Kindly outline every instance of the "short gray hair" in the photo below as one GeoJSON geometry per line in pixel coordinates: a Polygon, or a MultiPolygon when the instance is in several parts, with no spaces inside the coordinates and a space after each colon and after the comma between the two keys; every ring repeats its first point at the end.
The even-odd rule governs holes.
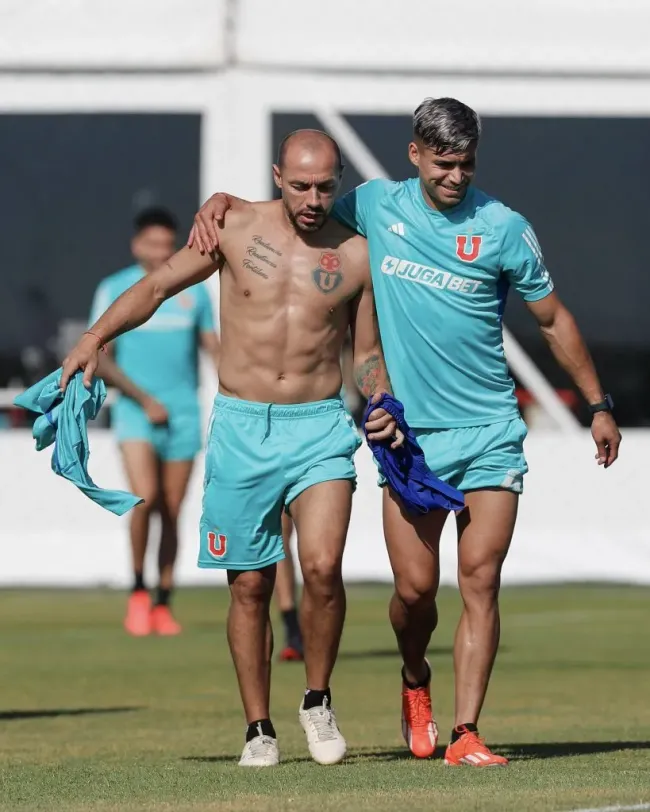
{"type": "Polygon", "coordinates": [[[462,153],[468,150],[470,146],[478,142],[481,131],[481,123],[478,115],[472,108],[453,98],[427,98],[415,110],[413,118],[414,135],[428,148],[442,154],[447,152],[462,153]]]}

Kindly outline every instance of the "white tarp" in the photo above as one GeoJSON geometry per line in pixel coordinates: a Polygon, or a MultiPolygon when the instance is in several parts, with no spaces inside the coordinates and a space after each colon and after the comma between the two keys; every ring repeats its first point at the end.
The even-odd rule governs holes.
{"type": "Polygon", "coordinates": [[[224,63],[224,47],[226,0],[93,0],[3,0],[0,4],[0,69],[132,69],[149,70],[160,69],[217,68],[224,63]]]}
{"type": "MultiPolygon", "coordinates": [[[[645,502],[647,460],[650,455],[650,431],[626,430],[620,461],[608,472],[595,466],[593,442],[588,431],[572,439],[557,433],[531,432],[525,444],[531,470],[526,480],[515,538],[503,572],[505,584],[572,581],[606,581],[650,584],[650,533],[645,502]]],[[[5,462],[0,470],[0,585],[128,585],[130,578],[126,533],[128,518],[118,518],[100,508],[50,470],[50,451],[35,452],[30,434],[24,430],[0,433],[0,458],[5,462]]],[[[391,574],[382,536],[380,494],[370,453],[364,445],[356,456],[359,479],[344,562],[344,574],[347,580],[390,580],[391,574]]],[[[201,507],[202,461],[197,463],[182,519],[182,543],[177,577],[180,584],[224,584],[221,573],[196,569],[198,523],[201,507]]],[[[125,487],[115,443],[108,432],[96,430],[91,433],[91,475],[102,487],[125,487]]],[[[450,519],[444,532],[441,556],[442,583],[455,583],[456,549],[454,526],[450,519]]],[[[155,569],[155,545],[152,545],[150,566],[155,569]]]]}
{"type": "Polygon", "coordinates": [[[650,30],[650,4],[645,0],[467,0],[459,6],[436,0],[412,0],[407,5],[383,0],[329,0],[326,6],[287,0],[238,0],[237,59],[244,64],[297,66],[313,69],[360,69],[409,71],[543,73],[580,71],[594,74],[650,71],[650,50],[647,45],[647,35],[650,30]]]}
{"type": "Polygon", "coordinates": [[[140,70],[219,69],[230,60],[232,64],[325,70],[358,70],[416,72],[505,73],[562,73],[613,74],[650,72],[650,50],[647,46],[647,33],[650,29],[650,4],[645,0],[468,0],[459,8],[437,0],[412,0],[406,6],[383,0],[330,0],[325,6],[296,0],[82,0],[3,0],[0,6],[0,69],[140,70]]]}

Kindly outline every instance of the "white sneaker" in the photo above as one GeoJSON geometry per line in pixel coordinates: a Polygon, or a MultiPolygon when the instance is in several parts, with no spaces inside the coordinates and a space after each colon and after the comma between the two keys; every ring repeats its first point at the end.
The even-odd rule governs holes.
{"type": "Polygon", "coordinates": [[[329,705],[328,698],[324,698],[322,706],[304,709],[304,699],[299,710],[299,720],[306,734],[310,754],[317,763],[324,765],[332,765],[340,762],[346,754],[346,742],[338,728],[334,712],[329,705]]]}
{"type": "Polygon", "coordinates": [[[244,767],[269,767],[278,765],[280,760],[280,754],[277,739],[266,735],[260,735],[245,744],[241,758],[239,762],[239,766],[244,767]]]}

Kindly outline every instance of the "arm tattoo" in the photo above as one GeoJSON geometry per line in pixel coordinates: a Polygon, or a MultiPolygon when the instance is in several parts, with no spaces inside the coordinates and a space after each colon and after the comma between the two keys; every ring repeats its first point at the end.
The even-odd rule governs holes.
{"type": "Polygon", "coordinates": [[[354,371],[356,383],[363,395],[367,398],[372,397],[377,391],[379,382],[379,378],[385,376],[384,364],[382,358],[377,354],[373,354],[367,358],[364,362],[355,367],[354,371]]]}

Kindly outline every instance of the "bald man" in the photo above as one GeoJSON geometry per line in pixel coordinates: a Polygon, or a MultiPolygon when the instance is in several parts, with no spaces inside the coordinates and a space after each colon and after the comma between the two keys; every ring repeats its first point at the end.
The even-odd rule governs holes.
{"type": "MultiPolygon", "coordinates": [[[[342,761],[347,748],[333,713],[330,684],[346,612],[341,566],[356,478],[353,458],[361,440],[341,399],[341,350],[347,331],[351,329],[356,382],[367,399],[390,389],[378,333],[365,240],[327,216],[339,190],[342,168],[339,148],[329,136],[312,130],[294,133],[284,141],[272,173],[283,198],[279,201],[243,204],[230,210],[219,227],[219,252],[209,256],[187,246],[121,296],[85,335],[64,363],[63,386],[80,367],[90,383],[100,346],[149,319],[164,300],[220,271],[222,349],[219,382],[208,438],[199,567],[227,569],[231,595],[227,632],[248,725],[240,766],[272,766],[279,762],[278,741],[269,710],[271,648],[269,610],[278,562],[284,558],[281,523],[283,509],[289,511],[295,523],[304,584],[300,611],[307,685],[298,713],[313,759],[324,765],[342,761]]],[[[389,414],[376,409],[369,424],[375,438],[403,440],[389,414]]]]}

